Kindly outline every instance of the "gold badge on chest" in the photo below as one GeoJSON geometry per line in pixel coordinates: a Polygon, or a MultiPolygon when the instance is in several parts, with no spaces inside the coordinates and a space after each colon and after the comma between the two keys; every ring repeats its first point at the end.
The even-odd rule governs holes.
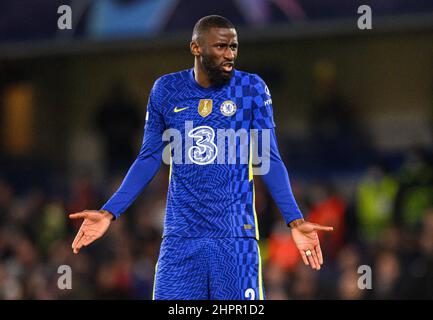
{"type": "Polygon", "coordinates": [[[205,117],[209,115],[212,111],[213,103],[212,99],[200,99],[198,109],[199,114],[203,117],[205,117]]]}

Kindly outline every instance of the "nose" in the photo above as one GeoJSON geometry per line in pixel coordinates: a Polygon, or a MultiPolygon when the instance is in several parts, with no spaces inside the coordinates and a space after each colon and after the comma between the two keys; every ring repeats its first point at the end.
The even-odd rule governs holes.
{"type": "Polygon", "coordinates": [[[233,61],[235,58],[235,52],[232,48],[228,47],[227,47],[224,53],[224,58],[226,58],[228,60],[233,61]]]}

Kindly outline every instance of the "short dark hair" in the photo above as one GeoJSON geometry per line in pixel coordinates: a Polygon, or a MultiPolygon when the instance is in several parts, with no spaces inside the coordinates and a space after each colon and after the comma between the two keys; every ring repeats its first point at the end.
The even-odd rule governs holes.
{"type": "Polygon", "coordinates": [[[226,18],[218,15],[210,15],[208,16],[202,17],[202,18],[198,20],[194,27],[192,36],[192,40],[194,41],[198,41],[201,35],[208,31],[212,28],[227,28],[231,29],[232,27],[234,30],[235,26],[226,18]]]}

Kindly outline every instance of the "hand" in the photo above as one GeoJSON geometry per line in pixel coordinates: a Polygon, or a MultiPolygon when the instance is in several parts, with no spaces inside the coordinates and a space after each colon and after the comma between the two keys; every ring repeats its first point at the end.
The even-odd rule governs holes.
{"type": "Polygon", "coordinates": [[[320,270],[321,266],[323,263],[323,258],[317,231],[332,231],[333,227],[324,226],[308,222],[302,219],[298,219],[291,222],[290,225],[292,229],[292,236],[295,243],[302,257],[303,261],[305,265],[310,265],[312,269],[320,270]],[[309,251],[310,255],[307,255],[309,251]]]}
{"type": "Polygon", "coordinates": [[[72,247],[74,254],[78,254],[79,250],[84,246],[87,246],[102,236],[107,230],[110,225],[113,218],[113,215],[107,211],[86,210],[81,212],[70,214],[69,217],[71,219],[84,219],[84,220],[72,244],[72,247]]]}

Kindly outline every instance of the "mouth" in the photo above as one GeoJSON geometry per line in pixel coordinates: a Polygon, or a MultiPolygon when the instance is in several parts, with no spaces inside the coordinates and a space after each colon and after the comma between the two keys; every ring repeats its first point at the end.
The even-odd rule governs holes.
{"type": "Polygon", "coordinates": [[[232,62],[226,62],[221,65],[221,66],[224,72],[228,72],[228,73],[232,71],[234,66],[234,63],[232,62]]]}

